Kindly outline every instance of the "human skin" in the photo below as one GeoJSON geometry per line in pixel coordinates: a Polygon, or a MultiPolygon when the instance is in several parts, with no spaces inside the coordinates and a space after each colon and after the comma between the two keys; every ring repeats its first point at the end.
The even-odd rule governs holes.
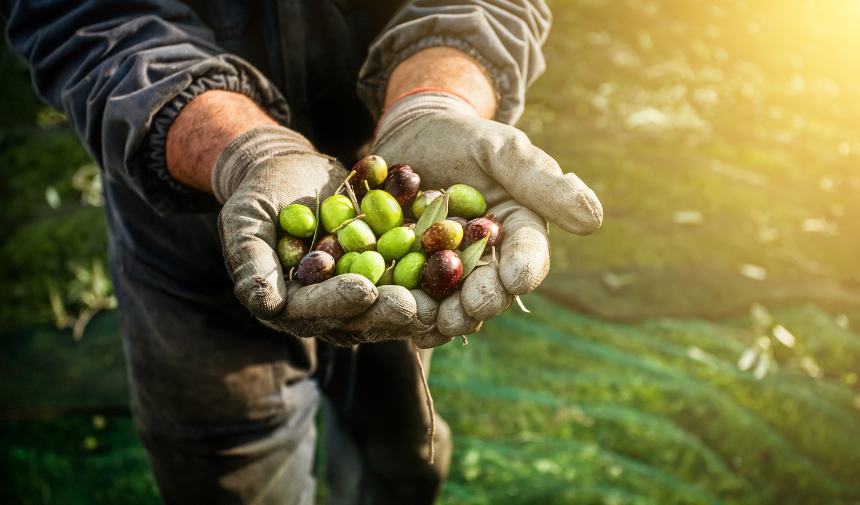
{"type": "MultiPolygon", "coordinates": [[[[231,141],[245,132],[261,126],[278,124],[247,96],[232,91],[210,90],[199,95],[186,104],[169,129],[166,142],[166,157],[168,170],[178,182],[212,194],[211,173],[218,156],[231,141]]],[[[473,105],[484,118],[493,118],[497,101],[492,84],[485,70],[476,60],[456,49],[440,47],[421,51],[403,61],[394,69],[388,83],[385,104],[387,106],[401,96],[417,89],[428,88],[444,89],[460,96],[473,105]]]]}

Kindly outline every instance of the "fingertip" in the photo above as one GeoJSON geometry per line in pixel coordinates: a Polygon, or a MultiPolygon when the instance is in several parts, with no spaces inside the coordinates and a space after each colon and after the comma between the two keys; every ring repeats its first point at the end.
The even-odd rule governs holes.
{"type": "Polygon", "coordinates": [[[440,303],[436,326],[439,332],[450,337],[474,333],[480,329],[482,322],[473,318],[467,314],[461,302],[460,292],[459,290],[446,298],[440,303]]]}
{"type": "Polygon", "coordinates": [[[513,296],[505,289],[499,274],[499,268],[497,264],[491,264],[479,268],[466,278],[461,291],[461,302],[467,314],[476,320],[485,321],[496,317],[509,307],[513,300],[513,296]]]}

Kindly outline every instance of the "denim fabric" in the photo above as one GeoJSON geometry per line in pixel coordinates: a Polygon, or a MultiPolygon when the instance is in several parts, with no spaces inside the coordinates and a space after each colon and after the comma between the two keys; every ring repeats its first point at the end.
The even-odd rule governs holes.
{"type": "Polygon", "coordinates": [[[165,165],[164,144],[168,129],[185,104],[203,91],[222,89],[247,94],[277,120],[307,136],[318,149],[352,166],[358,149],[371,138],[389,74],[400,61],[426,47],[445,45],[463,49],[486,65],[500,94],[500,121],[513,122],[521,111],[524,89],[544,67],[539,48],[550,22],[543,0],[414,0],[399,8],[393,0],[135,0],[0,0],[8,42],[30,65],[36,91],[45,102],[64,111],[89,152],[103,169],[111,265],[128,362],[134,418],[165,503],[200,504],[240,503],[311,504],[315,413],[321,392],[328,394],[326,440],[333,500],[335,504],[430,504],[447,469],[443,455],[451,453],[444,424],[440,430],[437,467],[426,465],[426,420],[412,355],[403,340],[342,351],[268,330],[238,303],[225,268],[216,225],[219,208],[214,197],[173,181],[165,165]]]}

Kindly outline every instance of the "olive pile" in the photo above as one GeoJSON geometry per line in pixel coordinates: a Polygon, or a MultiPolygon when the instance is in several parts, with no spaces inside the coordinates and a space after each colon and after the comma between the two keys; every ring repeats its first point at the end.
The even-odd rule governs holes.
{"type": "Polygon", "coordinates": [[[373,155],[360,160],[339,190],[320,204],[316,216],[308,207],[297,204],[286,206],[279,215],[280,225],[287,234],[277,244],[277,253],[283,266],[304,285],[314,284],[345,273],[360,274],[377,285],[396,284],[411,290],[420,287],[436,299],[450,295],[476,266],[484,264],[480,259],[485,249],[499,244],[504,231],[492,215],[484,216],[487,205],[480,191],[460,183],[445,190],[419,191],[421,179],[410,166],[401,164],[389,167],[381,157],[373,155]],[[320,225],[328,234],[316,241],[320,225]]]}

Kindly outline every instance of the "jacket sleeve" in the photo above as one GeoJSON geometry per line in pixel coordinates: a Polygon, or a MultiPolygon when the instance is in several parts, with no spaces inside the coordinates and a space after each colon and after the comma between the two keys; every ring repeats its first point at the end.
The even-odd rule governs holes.
{"type": "Polygon", "coordinates": [[[551,25],[551,13],[543,0],[411,0],[401,7],[371,46],[359,76],[358,91],[362,99],[376,117],[380,115],[383,107],[388,80],[395,67],[401,62],[419,51],[430,47],[443,46],[457,48],[477,59],[491,75],[499,100],[495,120],[510,124],[516,123],[523,111],[525,90],[546,69],[541,49],[551,25]]]}
{"type": "Polygon", "coordinates": [[[286,124],[289,112],[285,100],[260,72],[240,58],[227,54],[214,43],[214,36],[189,7],[175,0],[140,0],[121,2],[111,0],[0,0],[0,14],[7,19],[6,35],[11,47],[26,59],[30,67],[36,91],[44,101],[65,113],[91,155],[103,169],[108,179],[129,186],[159,213],[191,212],[214,207],[215,200],[210,196],[179,183],[170,176],[166,166],[165,143],[168,129],[184,105],[197,95],[213,88],[246,94],[277,120],[286,124]]]}

